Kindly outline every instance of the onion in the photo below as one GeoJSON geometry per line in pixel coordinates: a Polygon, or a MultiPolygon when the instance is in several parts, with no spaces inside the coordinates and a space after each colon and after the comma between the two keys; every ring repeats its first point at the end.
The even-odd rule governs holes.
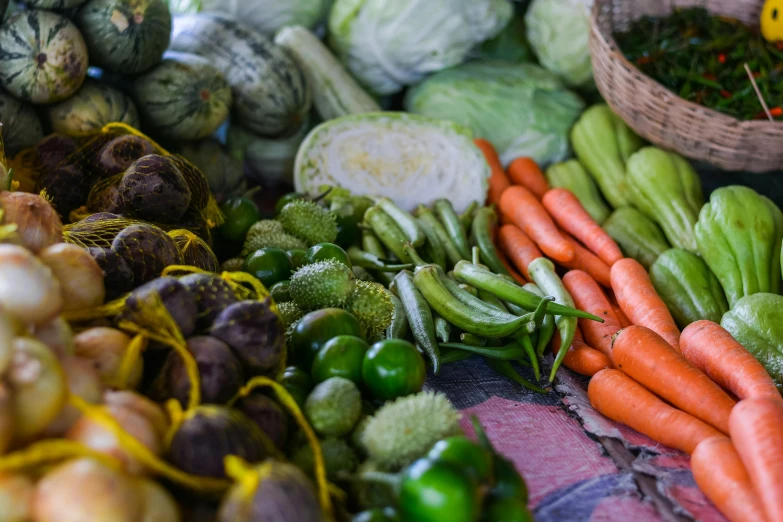
{"type": "Polygon", "coordinates": [[[48,347],[61,359],[66,356],[74,353],[74,337],[72,329],[66,320],[59,316],[52,321],[35,327],[33,334],[35,338],[43,343],[48,347]]]}
{"type": "MultiPolygon", "coordinates": [[[[67,356],[61,360],[61,365],[66,375],[68,387],[71,395],[75,395],[92,404],[97,404],[101,402],[103,397],[103,389],[98,372],[90,361],[74,356],[67,356]]],[[[42,434],[46,437],[62,437],[80,417],[80,412],[71,405],[66,405],[55,420],[42,434]]]]}
{"type": "Polygon", "coordinates": [[[182,519],[178,505],[170,493],[159,484],[150,480],[140,480],[138,487],[144,508],[142,517],[139,522],[180,522],[182,519]]]}
{"type": "MultiPolygon", "coordinates": [[[[107,327],[94,327],[79,333],[74,339],[74,353],[80,357],[91,361],[98,372],[103,382],[109,384],[116,377],[121,365],[125,354],[131,342],[131,338],[120,330],[107,327]]],[[[131,388],[135,388],[141,380],[143,369],[143,358],[139,357],[131,370],[127,384],[131,388]]]]}
{"type": "Polygon", "coordinates": [[[63,227],[60,217],[48,201],[39,195],[30,193],[5,191],[0,193],[0,206],[4,210],[3,223],[8,224],[12,223],[17,225],[17,233],[23,246],[35,253],[49,246],[63,241],[63,227]]]}
{"type": "Polygon", "coordinates": [[[148,420],[162,440],[166,437],[169,427],[169,422],[166,414],[159,405],[147,398],[137,393],[130,391],[115,391],[107,390],[104,395],[104,403],[113,406],[126,408],[144,417],[148,420]]]}
{"type": "Polygon", "coordinates": [[[10,316],[0,307],[0,375],[4,374],[10,363],[13,352],[13,340],[16,335],[16,326],[10,316]]]}
{"type": "MultiPolygon", "coordinates": [[[[0,381],[0,455],[4,454],[9,448],[13,440],[14,434],[13,404],[10,390],[7,385],[0,381]]],[[[0,506],[3,504],[0,500],[0,506]]]]}
{"type": "MultiPolygon", "coordinates": [[[[82,416],[71,428],[66,435],[67,438],[77,441],[93,449],[114,457],[121,461],[128,474],[141,475],[146,472],[145,466],[129,453],[122,445],[115,435],[85,416],[82,416]]],[[[152,424],[147,418],[130,408],[113,405],[107,405],[108,412],[128,434],[143,444],[153,453],[157,455],[161,455],[163,443],[162,439],[152,424]]]]}
{"type": "Polygon", "coordinates": [[[4,244],[0,244],[0,305],[10,314],[27,324],[42,324],[53,320],[61,311],[63,307],[63,299],[60,285],[50,269],[36,258],[31,252],[20,246],[4,244]]]}
{"type": "Polygon", "coordinates": [[[72,244],[59,243],[46,248],[39,253],[40,260],[48,266],[59,280],[62,290],[65,311],[74,311],[94,307],[103,304],[105,297],[104,275],[103,271],[95,260],[86,249],[72,244]]]}
{"type": "Polygon", "coordinates": [[[65,374],[53,352],[40,342],[34,339],[20,337],[14,340],[14,352],[11,364],[5,379],[10,388],[15,435],[17,439],[25,440],[39,433],[52,423],[64,406],[67,398],[67,386],[65,374]]]}
{"type": "Polygon", "coordinates": [[[31,480],[23,475],[17,474],[0,474],[0,514],[2,522],[26,522],[32,519],[32,515],[33,501],[35,493],[35,486],[31,480]]]}
{"type": "Polygon", "coordinates": [[[112,522],[140,522],[142,507],[140,495],[130,478],[118,471],[113,470],[93,460],[87,459],[79,459],[64,463],[46,474],[40,481],[37,487],[33,505],[34,517],[35,522],[82,522],[89,521],[112,522]]]}

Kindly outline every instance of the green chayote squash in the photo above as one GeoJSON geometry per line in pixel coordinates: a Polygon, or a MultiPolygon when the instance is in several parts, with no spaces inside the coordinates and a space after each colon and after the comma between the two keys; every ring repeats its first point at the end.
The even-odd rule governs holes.
{"type": "Polygon", "coordinates": [[[632,204],[648,217],[658,223],[672,246],[694,252],[698,251],[693,229],[704,201],[700,181],[697,174],[686,160],[677,154],[652,147],[645,147],[633,154],[627,162],[628,185],[633,196],[632,204]]]}
{"type": "Polygon", "coordinates": [[[701,255],[722,284],[731,307],[742,297],[761,292],[778,293],[781,276],[780,266],[781,242],[783,235],[783,214],[771,200],[744,186],[730,186],[716,189],[711,195],[710,200],[701,211],[695,229],[695,235],[701,255]]]}
{"type": "Polygon", "coordinates": [[[633,207],[622,207],[615,210],[602,225],[604,229],[617,243],[623,254],[636,260],[648,270],[662,252],[671,248],[659,226],[633,207]]]}
{"type": "Polygon", "coordinates": [[[551,165],[546,171],[546,178],[550,186],[554,188],[564,188],[569,190],[575,195],[589,215],[599,224],[604,223],[611,211],[604,201],[596,184],[577,159],[573,159],[551,165]]]}
{"type": "Polygon", "coordinates": [[[724,314],[720,324],[757,359],[765,368],[775,382],[779,389],[783,390],[783,296],[767,293],[757,293],[739,299],[730,311],[724,314]]]}
{"type": "Polygon", "coordinates": [[[694,321],[705,319],[718,323],[728,310],[728,304],[721,284],[704,261],[694,253],[681,249],[670,249],[660,255],[650,268],[650,276],[655,289],[670,310],[678,326],[682,329],[694,321]]]}

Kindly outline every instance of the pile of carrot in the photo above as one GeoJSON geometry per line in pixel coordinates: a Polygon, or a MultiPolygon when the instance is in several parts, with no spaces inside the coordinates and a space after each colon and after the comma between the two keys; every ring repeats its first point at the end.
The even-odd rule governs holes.
{"type": "MultiPolygon", "coordinates": [[[[529,158],[517,158],[504,170],[492,146],[483,140],[476,140],[492,169],[488,202],[497,206],[502,223],[496,234],[496,245],[521,278],[529,278],[528,265],[536,258],[546,256],[561,268],[563,284],[578,308],[603,318],[603,323],[580,319],[578,329],[562,363],[573,371],[592,377],[587,391],[590,402],[598,412],[661,443],[691,454],[695,482],[730,521],[783,522],[783,398],[763,366],[720,325],[710,321],[696,321],[680,332],[668,308],[656,292],[644,267],[633,259],[624,258],[617,244],[586,212],[577,198],[568,189],[550,189],[538,165],[529,158]]],[[[551,343],[555,355],[563,348],[557,335],[551,343]]]]}

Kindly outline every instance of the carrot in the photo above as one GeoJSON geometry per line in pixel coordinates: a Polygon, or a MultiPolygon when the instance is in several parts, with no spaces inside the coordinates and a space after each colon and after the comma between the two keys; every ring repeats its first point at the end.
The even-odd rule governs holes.
{"type": "Polygon", "coordinates": [[[688,414],[668,405],[638,383],[620,371],[612,369],[605,369],[593,376],[588,386],[588,397],[592,406],[601,414],[613,420],[624,424],[667,446],[691,453],[702,440],[722,435],[712,427],[688,414]]]}
{"type": "MultiPolygon", "coordinates": [[[[525,285],[529,282],[510,262],[506,256],[504,251],[498,247],[497,252],[499,258],[509,273],[515,281],[521,285],[525,285]]],[[[495,241],[497,245],[500,245],[499,239],[495,241]]]]}
{"type": "Polygon", "coordinates": [[[655,332],[642,326],[632,326],[622,330],[614,339],[611,357],[615,367],[621,370],[651,391],[676,407],[708,423],[724,433],[728,433],[730,413],[736,402],[724,391],[655,332]]]}
{"type": "Polygon", "coordinates": [[[783,520],[783,405],[779,401],[766,398],[749,398],[739,402],[732,412],[730,419],[730,435],[737,452],[764,507],[769,522],[777,522],[783,520]]]}
{"type": "Polygon", "coordinates": [[[505,172],[495,149],[491,143],[483,139],[475,139],[474,142],[483,153],[487,162],[490,166],[491,174],[489,180],[489,189],[487,201],[490,203],[495,203],[499,200],[501,195],[511,184],[509,179],[505,172]]]}
{"type": "Polygon", "coordinates": [[[504,225],[499,229],[498,236],[498,245],[501,251],[505,253],[516,268],[529,280],[528,264],[535,259],[544,256],[536,245],[527,235],[514,225],[504,225]]]}
{"type": "Polygon", "coordinates": [[[632,325],[632,324],[619,306],[614,296],[614,293],[609,289],[607,296],[614,312],[619,321],[622,328],[625,328],[632,325]]]}
{"type": "Polygon", "coordinates": [[[579,321],[579,325],[588,344],[608,357],[611,357],[612,345],[612,338],[621,328],[619,320],[612,309],[611,305],[600,287],[590,275],[580,270],[572,270],[565,274],[562,280],[572,297],[577,308],[597,316],[603,319],[603,323],[591,320],[579,321]]]}
{"type": "Polygon", "coordinates": [[[585,210],[578,199],[569,190],[562,188],[555,188],[546,192],[542,199],[543,205],[559,226],[578,240],[610,267],[617,261],[623,258],[623,254],[616,243],[593,219],[585,210]]]}
{"type": "Polygon", "coordinates": [[[761,501],[754,490],[747,472],[729,438],[721,436],[707,439],[698,444],[691,457],[691,468],[695,481],[701,490],[730,522],[743,522],[752,521],[763,522],[767,520],[761,501]]]}
{"type": "Polygon", "coordinates": [[[783,400],[775,384],[764,367],[727,331],[718,324],[707,320],[700,320],[691,324],[683,330],[680,342],[681,353],[692,363],[719,385],[741,399],[756,397],[767,397],[779,401],[783,400]]]}
{"type": "Polygon", "coordinates": [[[670,312],[655,290],[647,272],[641,264],[630,258],[625,258],[615,263],[611,269],[611,285],[620,307],[632,324],[644,326],[656,332],[670,343],[675,349],[679,350],[679,341],[680,333],[670,312]]]}
{"type": "Polygon", "coordinates": [[[508,168],[508,176],[513,184],[524,187],[534,194],[538,199],[542,198],[549,188],[550,188],[543,173],[538,165],[532,158],[526,157],[520,157],[512,161],[508,168]]]}
{"type": "Polygon", "coordinates": [[[560,263],[566,268],[576,270],[581,270],[587,273],[604,286],[608,288],[611,287],[610,267],[592,252],[587,249],[565,232],[561,231],[563,236],[570,240],[575,251],[575,258],[569,262],[560,263]]]}
{"type": "Polygon", "coordinates": [[[536,243],[547,256],[558,262],[568,262],[573,260],[575,256],[573,244],[561,234],[549,215],[541,204],[531,192],[522,186],[512,186],[505,191],[501,197],[499,203],[500,210],[529,237],[536,243]]]}
{"type": "MultiPolygon", "coordinates": [[[[571,345],[563,360],[563,364],[568,368],[577,373],[588,376],[592,376],[604,369],[611,367],[611,364],[607,356],[585,343],[581,331],[577,328],[571,345]]],[[[556,356],[561,348],[561,339],[559,333],[555,332],[552,342],[554,356],[556,356]]]]}

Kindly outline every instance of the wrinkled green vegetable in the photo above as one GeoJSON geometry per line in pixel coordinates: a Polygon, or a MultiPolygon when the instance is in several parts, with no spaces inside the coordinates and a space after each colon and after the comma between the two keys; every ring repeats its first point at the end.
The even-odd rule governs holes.
{"type": "Polygon", "coordinates": [[[744,186],[728,186],[716,190],[711,194],[709,202],[701,210],[695,229],[695,235],[701,255],[720,281],[726,293],[729,303],[733,307],[741,297],[761,292],[778,293],[781,276],[780,268],[781,242],[783,235],[783,214],[771,200],[744,186]]]}
{"type": "Polygon", "coordinates": [[[594,181],[577,160],[570,160],[550,166],[546,171],[546,178],[550,186],[554,188],[564,188],[569,190],[574,194],[591,217],[599,224],[603,223],[611,213],[594,181]]]}
{"type": "Polygon", "coordinates": [[[641,263],[648,270],[658,257],[670,247],[662,231],[658,225],[633,207],[622,207],[615,210],[602,225],[604,229],[617,243],[626,257],[630,257],[641,263]]]}

